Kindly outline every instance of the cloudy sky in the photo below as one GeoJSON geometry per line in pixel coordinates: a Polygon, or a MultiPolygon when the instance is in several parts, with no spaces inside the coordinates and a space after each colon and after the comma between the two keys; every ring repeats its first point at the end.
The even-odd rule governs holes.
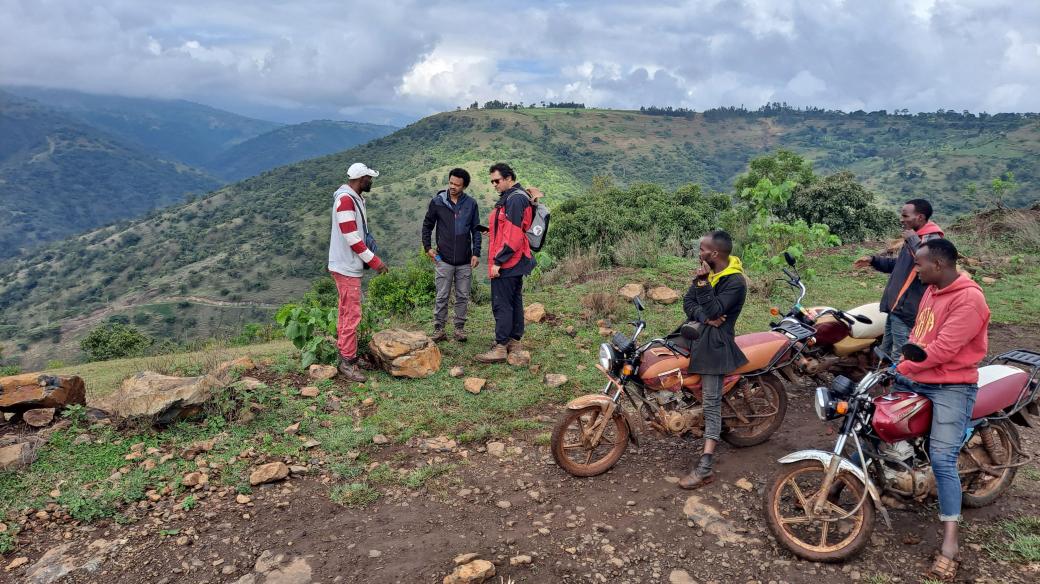
{"type": "Polygon", "coordinates": [[[758,106],[771,100],[838,109],[1040,111],[1040,2],[1033,0],[769,0],[675,2],[411,0],[162,0],[0,0],[0,84],[48,86],[126,95],[186,98],[269,119],[296,121],[318,117],[402,122],[476,101],[499,99],[528,103],[565,100],[618,109],[653,104],[703,109],[723,105],[758,106]]]}

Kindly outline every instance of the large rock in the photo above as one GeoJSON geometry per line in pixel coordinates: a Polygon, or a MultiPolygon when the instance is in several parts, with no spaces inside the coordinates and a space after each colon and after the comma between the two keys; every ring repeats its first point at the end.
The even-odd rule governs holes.
{"type": "Polygon", "coordinates": [[[311,379],[316,381],[320,381],[334,378],[338,372],[337,367],[330,365],[312,364],[308,369],[308,373],[311,379]]]}
{"type": "Polygon", "coordinates": [[[540,323],[544,321],[547,315],[544,305],[540,303],[534,303],[525,308],[524,313],[524,318],[527,323],[540,323]]]}
{"type": "Polygon", "coordinates": [[[559,374],[553,374],[551,373],[544,376],[544,382],[548,387],[553,388],[557,388],[567,383],[569,378],[565,375],[559,374]]]}
{"type": "Polygon", "coordinates": [[[486,560],[478,559],[457,567],[453,573],[444,578],[443,584],[480,584],[495,576],[496,572],[495,565],[486,560]]]}
{"type": "Polygon", "coordinates": [[[67,576],[82,581],[98,581],[85,575],[96,573],[106,561],[120,550],[126,540],[113,540],[97,539],[85,546],[81,544],[65,543],[50,549],[28,569],[24,577],[20,582],[27,584],[51,584],[62,580],[67,576]]]}
{"type": "Polygon", "coordinates": [[[274,462],[262,465],[254,469],[250,476],[250,484],[253,486],[279,481],[285,479],[289,473],[289,469],[287,465],[282,462],[274,462]]]}
{"type": "Polygon", "coordinates": [[[424,332],[391,329],[375,333],[369,345],[372,355],[379,364],[392,375],[396,377],[421,378],[427,377],[439,370],[441,363],[441,354],[435,343],[424,332]]]}
{"type": "Polygon", "coordinates": [[[470,377],[464,380],[464,387],[466,391],[472,394],[479,394],[483,389],[487,383],[487,379],[470,377]]]}
{"type": "Polygon", "coordinates": [[[255,369],[256,365],[250,357],[246,356],[219,364],[210,374],[220,379],[225,384],[229,384],[233,382],[235,377],[239,374],[255,369]]]}
{"type": "Polygon", "coordinates": [[[634,298],[641,296],[644,292],[644,285],[640,283],[631,283],[622,287],[619,291],[619,295],[630,301],[634,300],[634,298]]]}
{"type": "Polygon", "coordinates": [[[211,399],[213,391],[224,386],[219,379],[211,375],[195,377],[178,377],[162,375],[154,372],[146,371],[137,374],[125,380],[120,389],[107,396],[100,398],[93,405],[119,418],[151,417],[159,424],[166,424],[198,414],[202,406],[211,399]]]}
{"type": "Polygon", "coordinates": [[[655,302],[668,305],[675,303],[680,299],[680,295],[674,290],[666,286],[660,286],[652,288],[648,292],[648,297],[655,302]]]}
{"type": "Polygon", "coordinates": [[[0,411],[11,412],[21,412],[32,409],[45,408],[59,408],[74,404],[85,405],[85,387],[82,379],[77,376],[55,376],[38,373],[29,373],[0,378],[0,411]]]}

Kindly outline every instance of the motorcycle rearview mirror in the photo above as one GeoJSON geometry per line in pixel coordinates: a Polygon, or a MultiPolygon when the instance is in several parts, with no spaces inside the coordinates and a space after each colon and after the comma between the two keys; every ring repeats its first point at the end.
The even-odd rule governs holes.
{"type": "Polygon", "coordinates": [[[786,262],[790,267],[796,267],[796,260],[789,252],[785,251],[783,255],[786,262]]]}
{"type": "Polygon", "coordinates": [[[923,362],[927,357],[927,353],[925,349],[918,345],[910,343],[907,343],[902,347],[901,352],[902,356],[907,360],[913,362],[923,362]]]}
{"type": "Polygon", "coordinates": [[[644,311],[644,307],[639,297],[637,295],[633,300],[634,303],[638,311],[644,311]]]}
{"type": "Polygon", "coordinates": [[[857,315],[853,314],[852,317],[857,321],[863,324],[869,325],[873,323],[872,319],[862,315],[857,315]]]}

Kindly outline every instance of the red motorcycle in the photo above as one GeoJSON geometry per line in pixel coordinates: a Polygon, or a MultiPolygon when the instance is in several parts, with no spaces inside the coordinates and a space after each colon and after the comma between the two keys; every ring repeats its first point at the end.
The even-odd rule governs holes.
{"type": "MultiPolygon", "coordinates": [[[[803,559],[824,562],[844,561],[860,552],[870,540],[878,510],[891,528],[886,506],[904,507],[936,496],[936,485],[926,452],[932,413],[932,401],[913,392],[897,391],[871,398],[870,391],[894,379],[892,370],[874,370],[856,384],[841,376],[829,387],[817,388],[814,407],[819,418],[825,421],[845,417],[834,451],[804,450],[790,454],[779,460],[785,466],[775,477],[765,492],[764,509],[769,527],[779,542],[803,559]],[[846,448],[858,455],[852,459],[845,457],[846,448]]],[[[958,461],[965,507],[976,508],[990,504],[1010,486],[1018,469],[1031,459],[1022,452],[1016,424],[1028,426],[1030,411],[1036,411],[1040,381],[1040,353],[1016,349],[998,356],[979,369],[979,390],[958,461]]],[[[927,356],[923,348],[907,344],[902,355],[910,361],[922,361],[927,356]]]]}

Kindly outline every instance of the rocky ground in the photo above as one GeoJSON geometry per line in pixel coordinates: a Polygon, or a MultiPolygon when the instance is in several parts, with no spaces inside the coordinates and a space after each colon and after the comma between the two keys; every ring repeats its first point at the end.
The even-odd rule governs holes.
{"type": "MultiPolygon", "coordinates": [[[[82,525],[64,520],[61,509],[44,509],[27,518],[17,551],[2,558],[1,582],[260,584],[441,582],[460,565],[496,575],[489,582],[772,582],[918,582],[938,541],[935,507],[893,512],[894,528],[879,523],[870,545],[861,556],[841,566],[802,562],[777,545],[768,533],[761,511],[762,489],[778,467],[775,459],[799,448],[832,446],[833,430],[812,415],[809,390],[791,388],[788,415],[781,430],[768,443],[748,449],[722,448],[717,483],[691,494],[674,485],[687,468],[700,441],[645,436],[640,448],[631,446],[614,470],[596,478],[576,479],[564,473],[551,460],[543,428],[484,444],[459,445],[449,438],[411,440],[408,444],[373,446],[372,465],[408,470],[432,467],[447,471],[415,488],[393,482],[378,500],[358,508],[343,507],[330,499],[330,488],[340,482],[323,462],[319,447],[308,461],[299,461],[286,480],[255,486],[247,496],[228,486],[204,482],[192,486],[192,504],[154,492],[138,505],[137,521],[124,525],[109,520],[82,525]]],[[[959,579],[971,582],[1035,582],[1040,580],[1040,565],[1013,562],[991,551],[994,524],[1006,519],[1040,515],[1040,473],[1033,462],[1018,475],[1010,491],[989,508],[966,511],[964,563],[959,579]]],[[[1023,449],[1032,456],[1040,455],[1040,431],[1022,428],[1023,449]]],[[[525,413],[532,420],[550,424],[561,411],[555,406],[525,413]]],[[[994,350],[1001,350],[1021,339],[1005,335],[994,339],[994,350]]]]}

